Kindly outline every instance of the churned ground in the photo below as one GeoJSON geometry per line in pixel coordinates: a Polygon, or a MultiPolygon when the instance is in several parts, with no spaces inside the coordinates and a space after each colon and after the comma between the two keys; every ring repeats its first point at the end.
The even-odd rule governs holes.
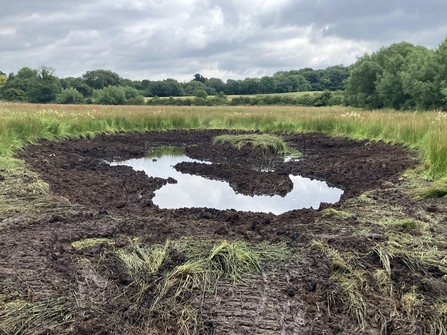
{"type": "Polygon", "coordinates": [[[21,169],[0,168],[0,334],[156,334],[160,333],[233,334],[447,334],[447,205],[445,199],[420,200],[416,193],[428,182],[411,175],[411,171],[419,162],[418,154],[403,147],[311,133],[282,136],[288,146],[305,154],[298,161],[286,162],[279,156],[248,145],[239,150],[228,144],[212,144],[213,137],[229,132],[221,131],[168,131],[164,132],[132,133],[99,136],[91,140],[74,139],[60,142],[43,141],[20,152],[17,157],[25,162],[21,169]],[[306,209],[289,211],[281,215],[206,208],[159,209],[152,201],[154,192],[168,182],[124,166],[109,166],[106,161],[142,157],[158,146],[182,146],[189,157],[212,161],[213,165],[184,164],[178,167],[182,172],[230,182],[243,194],[283,194],[288,191],[287,175],[292,174],[324,181],[345,191],[337,204],[322,204],[318,210],[306,209]]]}

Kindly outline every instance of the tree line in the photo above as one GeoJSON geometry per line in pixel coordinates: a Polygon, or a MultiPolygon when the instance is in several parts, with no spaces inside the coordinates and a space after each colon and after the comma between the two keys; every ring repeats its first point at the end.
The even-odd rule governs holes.
{"type": "Polygon", "coordinates": [[[53,68],[42,66],[37,69],[23,68],[16,73],[6,74],[0,71],[0,98],[9,101],[22,101],[44,103],[53,102],[60,103],[145,104],[145,97],[152,97],[146,104],[199,105],[228,104],[253,105],[262,105],[279,104],[319,106],[341,104],[368,109],[391,108],[402,110],[420,110],[447,109],[447,37],[436,49],[430,49],[405,42],[396,43],[378,50],[370,54],[366,53],[358,58],[356,62],[348,67],[338,65],[319,70],[309,68],[278,72],[270,76],[237,80],[229,79],[225,82],[218,78],[206,78],[197,72],[189,82],[180,82],[171,78],[156,81],[146,80],[133,80],[122,78],[115,72],[100,69],[86,72],[80,77],[57,78],[53,68]],[[271,93],[306,92],[324,91],[320,93],[293,97],[285,96],[267,97],[271,93]],[[238,98],[227,99],[226,95],[242,95],[238,98]],[[160,97],[172,97],[167,100],[160,97]]]}
{"type": "Polygon", "coordinates": [[[309,68],[297,70],[278,72],[271,76],[265,76],[261,78],[247,78],[243,80],[234,80],[230,79],[225,82],[218,78],[205,78],[200,73],[194,74],[190,82],[180,82],[171,78],[156,81],[144,80],[133,80],[122,78],[116,73],[109,70],[98,69],[84,73],[81,77],[58,78],[53,68],[45,66],[34,69],[24,67],[15,74],[0,73],[0,98],[9,101],[18,101],[36,103],[48,103],[53,102],[65,104],[97,103],[102,104],[144,104],[144,97],[178,97],[189,96],[194,97],[200,91],[206,92],[207,96],[215,96],[221,93],[225,95],[251,95],[275,93],[333,90],[343,90],[344,81],[348,76],[348,68],[341,65],[337,65],[326,69],[316,70],[309,68]]]}

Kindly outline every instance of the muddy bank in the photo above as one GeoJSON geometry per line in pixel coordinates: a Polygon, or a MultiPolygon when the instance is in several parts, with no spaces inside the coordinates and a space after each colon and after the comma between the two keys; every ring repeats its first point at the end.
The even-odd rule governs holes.
{"type": "MultiPolygon", "coordinates": [[[[130,249],[132,238],[146,245],[164,244],[166,240],[243,240],[255,244],[263,242],[285,243],[294,256],[284,264],[265,266],[259,274],[253,275],[243,284],[222,283],[217,294],[211,295],[200,303],[200,334],[247,334],[260,333],[283,334],[353,334],[357,322],[348,304],[336,298],[341,288],[330,279],[333,267],[329,259],[316,249],[312,241],[324,240],[327,245],[341,251],[365,255],[363,267],[372,271],[381,268],[381,260],[370,253],[377,244],[387,240],[385,230],[364,218],[366,206],[374,206],[375,210],[400,205],[400,212],[422,221],[422,215],[444,215],[438,211],[427,214],[423,203],[416,202],[398,188],[402,172],[417,165],[417,154],[402,147],[331,137],[320,134],[300,134],[283,136],[289,146],[306,154],[301,160],[286,162],[279,156],[260,156],[260,152],[250,147],[238,150],[226,145],[212,145],[212,139],[223,131],[173,131],[158,133],[103,135],[91,140],[71,140],[60,142],[43,142],[28,147],[17,155],[50,186],[50,193],[60,200],[41,206],[34,215],[5,218],[0,224],[0,276],[2,292],[19,292],[20,300],[43,301],[64,295],[64,308],[71,317],[48,324],[49,334],[141,334],[145,332],[136,316],[132,299],[132,280],[113,253],[116,248],[130,249]],[[213,179],[229,181],[241,194],[283,194],[291,188],[289,174],[326,181],[329,185],[345,190],[341,200],[335,205],[323,204],[319,210],[306,209],[290,211],[281,215],[206,208],[159,209],[152,201],[155,191],[167,183],[166,179],[152,177],[124,166],[110,166],[106,161],[143,157],[156,146],[184,146],[188,157],[210,161],[214,165],[194,164],[179,164],[179,170],[213,179]],[[74,248],[72,242],[100,237],[109,241],[81,249],[74,248]],[[362,203],[352,200],[367,191],[372,195],[362,203]],[[337,216],[327,209],[349,210],[349,215],[337,216]],[[29,291],[31,296],[20,296],[29,291]]],[[[376,318],[387,309],[381,296],[371,297],[364,334],[381,334],[385,323],[389,334],[403,334],[414,326],[422,334],[425,328],[424,324],[388,323],[376,318]]],[[[396,284],[409,279],[406,268],[396,258],[392,278],[396,284]]],[[[445,290],[441,279],[427,289],[427,304],[445,290]]],[[[430,279],[442,278],[444,274],[438,267],[424,270],[430,279]]],[[[175,255],[172,266],[181,263],[185,255],[175,255]]],[[[410,278],[415,286],[422,281],[416,275],[410,278]]],[[[193,294],[190,301],[197,304],[193,294]]]]}

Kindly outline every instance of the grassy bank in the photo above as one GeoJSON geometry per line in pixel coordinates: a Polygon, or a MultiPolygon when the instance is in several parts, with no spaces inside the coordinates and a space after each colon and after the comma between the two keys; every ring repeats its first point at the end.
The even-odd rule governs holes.
{"type": "Polygon", "coordinates": [[[322,108],[302,107],[212,107],[139,106],[45,105],[11,104],[3,103],[0,106],[0,157],[10,157],[14,151],[41,138],[52,140],[73,137],[93,137],[97,134],[130,131],[158,131],[176,129],[225,129],[254,130],[274,132],[309,132],[314,131],[337,135],[344,135],[357,139],[383,140],[403,144],[420,149],[423,156],[422,172],[425,177],[436,179],[444,179],[447,175],[447,114],[435,112],[399,112],[390,110],[378,111],[363,111],[342,107],[326,107],[322,108]]]}

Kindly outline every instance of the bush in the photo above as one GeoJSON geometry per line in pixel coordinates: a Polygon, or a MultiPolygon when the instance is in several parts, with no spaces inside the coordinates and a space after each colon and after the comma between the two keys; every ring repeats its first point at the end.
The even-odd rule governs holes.
{"type": "Polygon", "coordinates": [[[63,89],[61,93],[56,97],[56,102],[60,104],[81,104],[85,103],[85,100],[82,94],[74,88],[66,88],[68,89],[63,89]]]}
{"type": "Polygon", "coordinates": [[[208,93],[204,90],[197,90],[195,96],[196,98],[207,99],[208,95],[208,93]]]}
{"type": "Polygon", "coordinates": [[[96,98],[96,102],[99,104],[112,105],[124,105],[126,102],[126,96],[123,87],[113,86],[109,86],[107,87],[99,90],[95,90],[94,93],[94,98],[96,98]]]}
{"type": "Polygon", "coordinates": [[[17,101],[21,102],[23,101],[27,101],[27,97],[25,92],[22,90],[14,88],[9,88],[3,92],[3,98],[8,101],[17,101]]]}

